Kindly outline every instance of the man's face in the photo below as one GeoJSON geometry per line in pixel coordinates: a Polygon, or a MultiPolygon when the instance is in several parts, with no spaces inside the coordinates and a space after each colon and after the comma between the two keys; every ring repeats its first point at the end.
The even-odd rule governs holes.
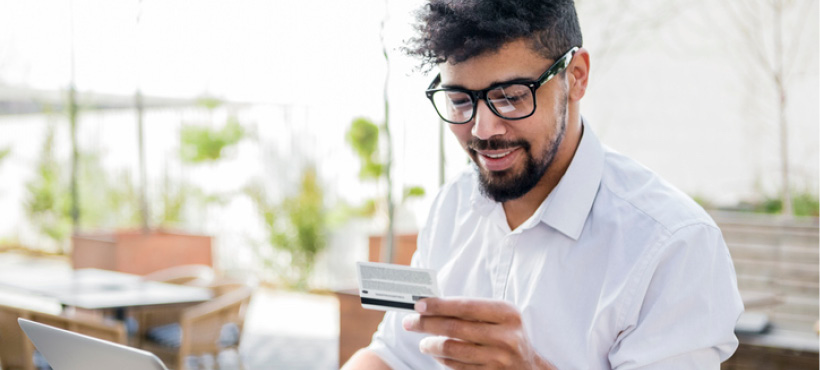
{"type": "MultiPolygon", "coordinates": [[[[549,168],[562,141],[566,127],[567,113],[567,89],[565,79],[558,75],[536,90],[536,110],[532,116],[519,120],[506,120],[495,115],[482,99],[479,103],[474,119],[464,124],[450,124],[450,128],[478,168],[481,191],[495,201],[503,202],[521,197],[537,185],[549,168]]],[[[473,90],[484,89],[496,83],[520,79],[535,80],[555,61],[545,59],[533,50],[528,42],[520,40],[506,44],[499,52],[475,57],[455,65],[447,63],[440,65],[442,86],[456,86],[473,90]]]]}

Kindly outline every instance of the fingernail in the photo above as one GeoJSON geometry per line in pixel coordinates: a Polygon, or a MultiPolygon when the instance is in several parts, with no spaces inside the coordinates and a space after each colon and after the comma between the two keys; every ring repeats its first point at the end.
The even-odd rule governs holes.
{"type": "Polygon", "coordinates": [[[413,321],[412,315],[406,315],[402,320],[402,325],[405,330],[410,330],[412,326],[412,319],[413,321]]]}
{"type": "Polygon", "coordinates": [[[428,354],[429,350],[428,351],[429,345],[429,341],[428,339],[432,337],[425,337],[427,338],[423,338],[419,343],[419,348],[420,352],[424,354],[428,354]]]}
{"type": "Polygon", "coordinates": [[[415,311],[422,313],[426,311],[426,302],[422,300],[415,303],[415,311]]]}

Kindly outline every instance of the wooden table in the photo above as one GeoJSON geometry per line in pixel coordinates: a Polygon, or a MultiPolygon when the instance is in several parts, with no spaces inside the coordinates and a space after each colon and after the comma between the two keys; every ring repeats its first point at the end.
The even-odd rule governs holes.
{"type": "Polygon", "coordinates": [[[177,285],[144,280],[137,275],[98,269],[80,269],[78,270],[59,270],[46,272],[40,271],[31,274],[19,270],[7,272],[0,272],[0,286],[53,298],[59,301],[62,305],[90,310],[119,309],[133,307],[201,302],[209,300],[213,294],[209,288],[177,285]]]}

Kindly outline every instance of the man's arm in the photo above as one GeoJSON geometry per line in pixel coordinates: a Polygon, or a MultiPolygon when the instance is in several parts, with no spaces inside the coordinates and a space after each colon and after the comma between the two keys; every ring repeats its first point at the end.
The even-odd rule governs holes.
{"type": "Polygon", "coordinates": [[[738,292],[734,270],[728,250],[717,227],[702,223],[695,223],[678,229],[672,233],[647,265],[654,267],[642,276],[643,280],[632,284],[641,287],[639,304],[635,303],[625,314],[624,330],[617,336],[608,356],[613,369],[719,369],[721,361],[725,361],[736,349],[739,343],[733,331],[738,318],[743,309],[742,300],[738,292]]]}
{"type": "Polygon", "coordinates": [[[379,356],[365,348],[358,351],[348,360],[342,368],[342,370],[372,369],[379,370],[390,370],[390,368],[379,356]]]}

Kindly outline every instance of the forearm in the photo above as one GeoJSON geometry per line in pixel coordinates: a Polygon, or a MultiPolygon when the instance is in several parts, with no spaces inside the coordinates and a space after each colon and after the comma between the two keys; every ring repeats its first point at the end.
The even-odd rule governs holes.
{"type": "Polygon", "coordinates": [[[390,368],[379,356],[365,348],[358,351],[348,360],[342,368],[342,370],[372,369],[379,370],[390,370],[390,368]]]}

